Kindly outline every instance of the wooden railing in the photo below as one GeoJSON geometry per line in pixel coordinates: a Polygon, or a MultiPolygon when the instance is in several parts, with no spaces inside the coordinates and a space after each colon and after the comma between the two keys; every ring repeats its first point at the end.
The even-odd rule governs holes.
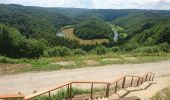
{"type": "Polygon", "coordinates": [[[0,95],[0,99],[11,99],[11,100],[15,99],[24,100],[25,95],[23,94],[6,94],[4,95],[0,95]]]}
{"type": "Polygon", "coordinates": [[[64,88],[68,89],[66,90],[67,94],[65,98],[67,100],[72,100],[73,97],[74,99],[74,95],[72,93],[73,85],[78,84],[90,84],[90,99],[94,99],[94,85],[99,84],[103,85],[107,88],[104,89],[105,93],[105,96],[103,97],[108,97],[113,94],[117,92],[118,90],[119,89],[127,87],[133,87],[138,86],[143,83],[147,81],[153,81],[155,74],[155,73],[150,72],[141,76],[125,75],[120,77],[115,80],[110,82],[96,81],[73,81],[63,84],[58,85],[54,87],[50,88],[46,90],[41,91],[36,93],[34,93],[30,95],[26,95],[26,96],[22,94],[10,95],[0,95],[0,99],[14,98],[18,98],[26,100],[29,100],[39,96],[41,96],[45,94],[47,97],[48,95],[48,99],[51,100],[51,96],[53,91],[64,88]]]}

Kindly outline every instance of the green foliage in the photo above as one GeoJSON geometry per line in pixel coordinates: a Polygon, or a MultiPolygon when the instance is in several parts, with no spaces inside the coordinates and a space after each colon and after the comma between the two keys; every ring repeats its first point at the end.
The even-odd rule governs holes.
{"type": "MultiPolygon", "coordinates": [[[[119,18],[111,22],[117,25],[119,25],[125,28],[126,33],[128,33],[128,36],[125,41],[124,39],[122,44],[124,45],[124,44],[128,46],[130,44],[134,44],[136,42],[141,46],[148,46],[157,45],[165,42],[170,43],[170,21],[169,16],[164,16],[166,15],[157,12],[151,11],[146,11],[141,13],[131,14],[127,16],[119,18]]],[[[120,36],[121,38],[121,35],[120,36]]]]}
{"type": "Polygon", "coordinates": [[[98,55],[106,54],[107,50],[105,47],[100,45],[101,46],[96,47],[94,50],[94,52],[98,55]]]}
{"type": "Polygon", "coordinates": [[[72,52],[76,55],[85,55],[87,53],[82,49],[76,49],[72,52]]]}
{"type": "Polygon", "coordinates": [[[41,56],[42,55],[46,45],[45,44],[43,40],[27,39],[23,36],[21,35],[19,31],[15,29],[4,25],[0,25],[0,53],[3,55],[5,55],[9,57],[20,58],[20,57],[33,58],[37,58],[41,56]]]}
{"type": "Polygon", "coordinates": [[[10,63],[11,64],[16,62],[13,60],[13,59],[1,56],[0,57],[0,63],[10,63]]]}
{"type": "Polygon", "coordinates": [[[116,46],[114,47],[112,47],[112,51],[115,52],[120,52],[121,51],[120,47],[116,46]]]}
{"type": "Polygon", "coordinates": [[[61,27],[69,24],[74,23],[71,19],[64,15],[54,12],[50,12],[47,10],[43,8],[35,7],[26,7],[19,5],[8,5],[0,4],[0,14],[1,12],[0,19],[0,23],[3,23],[8,25],[17,29],[24,35],[28,37],[40,39],[39,38],[47,38],[52,35],[55,36],[56,31],[61,27]]]}
{"type": "MultiPolygon", "coordinates": [[[[67,98],[68,96],[68,91],[63,89],[63,90],[58,91],[57,93],[52,95],[51,98],[53,100],[62,100],[67,98]]],[[[72,96],[83,94],[89,94],[90,92],[90,90],[85,90],[77,88],[72,88],[72,96]]],[[[34,100],[49,100],[48,96],[40,96],[33,99],[34,100]]],[[[96,90],[95,89],[95,91],[96,91],[96,90]]]]}
{"type": "Polygon", "coordinates": [[[124,27],[125,28],[127,32],[130,36],[136,33],[136,32],[140,32],[144,29],[151,27],[155,22],[159,21],[160,18],[158,13],[155,13],[151,11],[149,12],[145,11],[147,12],[144,11],[144,12],[132,14],[127,15],[129,16],[121,17],[113,21],[112,22],[112,23],[117,25],[120,26],[124,27]]]}
{"type": "Polygon", "coordinates": [[[113,32],[109,24],[104,22],[104,21],[98,18],[90,18],[92,19],[88,19],[76,25],[74,30],[74,34],[78,37],[84,39],[100,39],[105,38],[109,35],[113,33],[113,32]]]}
{"type": "Polygon", "coordinates": [[[147,46],[145,47],[141,47],[134,50],[134,52],[139,53],[157,53],[162,52],[160,48],[157,46],[147,46]]]}
{"type": "MultiPolygon", "coordinates": [[[[56,37],[55,34],[62,27],[68,25],[75,25],[75,36],[85,39],[106,38],[111,37],[108,39],[112,40],[113,30],[112,32],[111,26],[104,21],[110,21],[116,18],[119,18],[111,22],[115,24],[120,26],[115,26],[119,34],[119,43],[115,44],[127,51],[135,49],[141,46],[148,46],[159,45],[163,52],[169,52],[168,46],[170,43],[170,26],[169,11],[156,11],[134,10],[109,10],[111,9],[103,10],[80,9],[52,8],[27,7],[11,4],[13,5],[0,4],[0,23],[4,25],[0,25],[0,55],[8,57],[17,58],[38,58],[42,56],[48,57],[49,56],[68,56],[72,54],[76,54],[85,55],[84,51],[92,51],[90,50],[96,51],[96,54],[102,54],[108,51],[104,49],[96,48],[97,44],[95,45],[80,45],[78,41],[69,39],[62,37],[56,37]],[[75,49],[72,53],[70,49],[75,49]],[[46,50],[47,48],[51,48],[50,50],[46,50]],[[82,22],[80,21],[85,20],[82,22]]],[[[113,47],[111,45],[106,43],[101,45],[113,47]]],[[[2,59],[2,62],[8,62],[8,60],[2,59]]],[[[112,51],[119,51],[117,47],[112,51]]]]}
{"type": "Polygon", "coordinates": [[[71,50],[69,48],[65,47],[55,47],[53,48],[52,48],[47,51],[49,56],[51,57],[62,56],[67,56],[71,55],[71,50]]]}
{"type": "Polygon", "coordinates": [[[167,43],[165,42],[161,44],[160,45],[161,50],[167,53],[169,53],[170,51],[170,45],[167,43]]]}
{"type": "Polygon", "coordinates": [[[126,51],[130,51],[139,47],[141,46],[139,44],[134,42],[135,43],[129,43],[124,46],[124,48],[126,51]]]}
{"type": "Polygon", "coordinates": [[[54,36],[55,37],[52,37],[48,39],[50,46],[54,47],[57,46],[65,46],[69,48],[74,49],[78,47],[80,47],[80,45],[78,41],[69,39],[67,38],[62,37],[58,37],[54,36]]]}

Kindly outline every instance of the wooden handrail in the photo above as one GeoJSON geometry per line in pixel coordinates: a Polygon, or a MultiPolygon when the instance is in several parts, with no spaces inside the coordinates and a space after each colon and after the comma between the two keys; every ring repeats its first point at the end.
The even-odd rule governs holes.
{"type": "Polygon", "coordinates": [[[124,75],[122,76],[111,82],[110,81],[110,85],[114,84],[119,81],[125,78],[127,75],[124,75]]]}
{"type": "Polygon", "coordinates": [[[98,81],[94,81],[90,80],[86,81],[84,80],[80,80],[82,81],[73,81],[70,83],[90,83],[103,84],[109,84],[111,82],[98,81]]]}
{"type": "Polygon", "coordinates": [[[4,95],[0,95],[0,99],[15,98],[24,98],[25,95],[23,94],[6,94],[4,95]]]}
{"type": "MultiPolygon", "coordinates": [[[[122,88],[124,87],[125,83],[126,77],[138,77],[137,85],[137,87],[141,78],[142,80],[141,84],[142,83],[146,80],[147,82],[147,79],[144,80],[145,76],[146,77],[148,78],[147,74],[148,76],[150,73],[149,80],[153,80],[155,73],[149,72],[148,73],[141,76],[129,75],[124,75],[110,82],[102,81],[96,81],[90,80],[86,81],[88,80],[84,81],[86,80],[71,81],[66,83],[60,84],[50,88],[44,90],[36,93],[34,93],[30,95],[25,96],[24,94],[12,94],[0,95],[0,99],[13,98],[24,98],[26,100],[39,96],[44,94],[49,93],[49,97],[50,96],[50,92],[61,88],[67,86],[69,86],[67,87],[71,89],[68,89],[70,93],[72,86],[72,84],[79,83],[87,83],[92,84],[92,89],[93,87],[93,85],[96,84],[105,84],[107,85],[106,96],[110,95],[109,94],[109,86],[114,85],[112,84],[116,84],[117,85],[119,81],[123,80],[122,84],[122,88]]],[[[115,88],[115,93],[117,90],[117,88],[115,88]]],[[[91,90],[91,92],[92,93],[93,93],[93,90],[91,90]]],[[[92,97],[92,95],[93,94],[91,94],[91,99],[92,97]]],[[[132,87],[132,82],[131,85],[132,87]]]]}
{"type": "Polygon", "coordinates": [[[70,84],[72,82],[67,82],[69,83],[60,84],[54,87],[52,87],[48,89],[35,93],[31,94],[32,95],[25,96],[25,100],[30,99],[34,97],[39,96],[43,94],[45,94],[51,91],[53,91],[66,86],[70,84]]]}

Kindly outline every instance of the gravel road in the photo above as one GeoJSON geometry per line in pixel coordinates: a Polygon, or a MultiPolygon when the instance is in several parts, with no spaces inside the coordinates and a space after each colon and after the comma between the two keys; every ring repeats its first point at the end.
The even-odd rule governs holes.
{"type": "Polygon", "coordinates": [[[120,65],[113,64],[115,65],[110,65],[95,67],[89,67],[77,69],[69,70],[65,70],[46,72],[31,72],[18,74],[8,75],[0,75],[0,94],[12,93],[16,93],[21,92],[27,94],[33,93],[34,89],[35,90],[39,91],[49,87],[54,86],[57,84],[66,82],[72,80],[93,80],[106,81],[110,81],[124,74],[137,75],[149,72],[153,72],[157,73],[156,78],[159,78],[163,76],[169,76],[170,74],[170,60],[166,61],[156,62],[151,63],[135,64],[126,64],[120,65]]]}

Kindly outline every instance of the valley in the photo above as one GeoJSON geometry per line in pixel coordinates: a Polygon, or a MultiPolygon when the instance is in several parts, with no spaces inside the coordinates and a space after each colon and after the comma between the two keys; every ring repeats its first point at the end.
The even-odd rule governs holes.
{"type": "MultiPolygon", "coordinates": [[[[126,96],[137,96],[144,99],[147,98],[155,100],[160,100],[162,93],[169,91],[170,67],[170,10],[135,9],[99,9],[51,7],[26,6],[18,4],[0,4],[0,98],[11,96],[7,94],[13,94],[22,95],[21,93],[34,95],[37,96],[36,100],[44,100],[54,98],[58,100],[72,98],[72,94],[83,94],[91,93],[91,100],[92,98],[93,92],[97,92],[101,91],[102,95],[106,94],[108,98],[109,93],[113,92],[117,95],[117,89],[121,88],[126,91],[125,84],[127,75],[117,81],[116,77],[124,74],[133,75],[140,75],[146,73],[148,73],[142,76],[131,76],[129,83],[132,86],[127,86],[133,88],[133,82],[137,85],[136,88],[138,88],[139,83],[147,82],[151,80],[151,76],[157,74],[154,81],[158,84],[153,84],[146,89],[134,93],[130,93],[126,96]],[[84,89],[72,89],[72,80],[94,80],[105,81],[114,80],[112,84],[107,82],[107,86],[101,89],[93,88],[93,82],[82,82],[91,84],[91,91],[87,90],[85,86],[84,89]],[[68,89],[61,90],[57,90],[56,95],[51,95],[51,91],[45,91],[46,88],[71,81],[71,83],[64,85],[68,89]],[[41,92],[48,93],[48,95],[41,95],[41,92]],[[112,88],[111,85],[115,85],[112,88]],[[148,79],[149,74],[150,78],[148,79]]],[[[29,98],[24,95],[24,99],[29,98]]],[[[169,98],[168,94],[165,95],[169,98]]]]}

